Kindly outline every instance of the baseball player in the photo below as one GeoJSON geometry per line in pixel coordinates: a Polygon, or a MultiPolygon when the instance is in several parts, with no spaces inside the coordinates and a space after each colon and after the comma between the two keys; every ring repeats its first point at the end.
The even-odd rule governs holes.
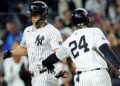
{"type": "MultiPolygon", "coordinates": [[[[19,57],[27,54],[28,55],[29,65],[29,69],[31,73],[32,77],[32,86],[58,86],[58,80],[55,76],[55,74],[51,73],[49,74],[47,71],[47,69],[41,69],[40,66],[41,61],[48,57],[51,54],[58,49],[59,45],[61,45],[62,41],[61,35],[59,31],[53,26],[50,24],[46,22],[46,17],[48,13],[48,7],[45,2],[39,1],[34,1],[34,2],[30,4],[29,9],[31,16],[31,18],[33,25],[30,26],[25,29],[23,34],[23,38],[21,44],[14,50],[10,51],[6,51],[4,54],[4,59],[11,56],[16,58],[13,59],[16,59],[19,55],[19,57]]],[[[49,72],[51,72],[50,70],[49,72]]]]}
{"type": "Polygon", "coordinates": [[[107,71],[108,67],[107,66],[106,61],[111,62],[115,67],[119,69],[120,63],[116,58],[115,54],[113,53],[109,47],[109,42],[106,38],[103,33],[99,28],[95,27],[91,27],[90,20],[89,16],[88,18],[88,13],[85,9],[81,8],[77,8],[79,9],[74,10],[72,16],[72,21],[73,25],[77,28],[74,32],[61,46],[56,52],[56,53],[50,55],[47,59],[42,62],[43,66],[45,66],[48,68],[50,67],[48,66],[60,60],[62,60],[69,56],[70,56],[74,63],[75,63],[76,69],[76,74],[74,78],[75,82],[75,86],[112,86],[110,77],[107,71]]]}

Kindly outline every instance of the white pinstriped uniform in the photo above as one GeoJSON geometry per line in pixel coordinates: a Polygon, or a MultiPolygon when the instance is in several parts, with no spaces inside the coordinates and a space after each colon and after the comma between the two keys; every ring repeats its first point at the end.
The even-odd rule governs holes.
{"type": "Polygon", "coordinates": [[[53,51],[52,50],[59,47],[59,43],[60,44],[62,40],[60,32],[54,27],[50,24],[47,24],[46,26],[40,29],[36,29],[33,25],[26,28],[23,35],[23,39],[20,45],[23,47],[27,48],[28,57],[29,61],[29,68],[30,72],[34,73],[35,75],[32,79],[32,86],[57,86],[58,82],[57,84],[58,81],[55,76],[54,74],[48,74],[48,72],[46,72],[39,74],[39,69],[37,65],[44,59],[48,57],[49,55],[53,53],[53,51]]]}
{"type": "Polygon", "coordinates": [[[99,28],[93,27],[95,28],[84,28],[76,30],[63,44],[56,53],[57,57],[62,60],[64,59],[68,56],[70,56],[73,61],[74,62],[76,67],[76,71],[84,71],[81,74],[75,75],[74,79],[75,81],[75,86],[111,86],[111,80],[109,75],[106,69],[108,68],[105,60],[97,53],[92,49],[95,48],[98,50],[99,50],[99,48],[102,44],[107,43],[109,44],[108,40],[106,38],[102,32],[99,28]],[[100,68],[100,70],[93,70],[97,68],[100,68]],[[86,71],[88,72],[85,72],[86,71]]]}

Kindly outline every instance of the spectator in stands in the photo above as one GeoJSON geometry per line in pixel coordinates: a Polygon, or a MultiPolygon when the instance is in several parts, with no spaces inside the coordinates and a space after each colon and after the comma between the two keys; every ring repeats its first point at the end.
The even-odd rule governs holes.
{"type": "MultiPolygon", "coordinates": [[[[58,7],[59,16],[63,17],[63,12],[67,11],[65,10],[70,10],[71,11],[75,9],[76,7],[74,1],[75,0],[59,0],[58,7]]],[[[78,4],[80,4],[79,2],[78,4]]]]}
{"type": "Polygon", "coordinates": [[[66,27],[72,27],[71,20],[72,15],[70,10],[65,10],[63,13],[64,17],[63,15],[63,26],[66,27]]]}
{"type": "Polygon", "coordinates": [[[103,31],[105,31],[105,33],[107,37],[107,38],[109,41],[111,45],[112,46],[116,46],[117,44],[117,37],[116,39],[114,32],[115,34],[115,31],[112,24],[111,23],[107,18],[101,18],[101,21],[100,21],[102,28],[103,26],[103,31]]]}
{"type": "Polygon", "coordinates": [[[101,16],[101,15],[105,15],[106,1],[107,0],[87,0],[85,4],[85,8],[88,10],[93,12],[101,16]]]}
{"type": "MultiPolygon", "coordinates": [[[[4,64],[3,68],[4,66],[4,71],[5,75],[3,79],[3,81],[7,82],[7,86],[25,86],[25,85],[24,81],[20,78],[19,72],[22,65],[25,61],[24,57],[25,58],[24,56],[22,59],[18,59],[14,60],[13,58],[9,58],[5,60],[4,61],[3,66],[4,64]]],[[[14,48],[17,47],[19,43],[18,41],[15,41],[12,46],[12,49],[16,49],[14,48]]]]}
{"type": "MultiPolygon", "coordinates": [[[[29,71],[28,70],[28,61],[26,57],[27,56],[24,56],[20,59],[18,59],[14,60],[13,58],[9,58],[4,61],[5,76],[3,79],[3,80],[7,82],[8,86],[31,86],[31,76],[29,71]]],[[[18,41],[15,41],[12,46],[12,49],[16,49],[14,48],[16,47],[20,44],[19,43],[18,41]]]]}
{"type": "Polygon", "coordinates": [[[58,17],[55,17],[55,21],[54,24],[57,29],[59,29],[59,30],[61,33],[63,41],[72,34],[72,29],[66,25],[64,25],[63,21],[64,21],[60,16],[56,16],[58,17]]]}
{"type": "Polygon", "coordinates": [[[118,21],[120,20],[120,0],[111,0],[111,3],[108,9],[108,16],[112,24],[114,24],[118,21]]]}
{"type": "Polygon", "coordinates": [[[13,20],[9,20],[7,21],[5,27],[6,25],[6,32],[2,38],[3,43],[2,48],[2,50],[11,50],[11,47],[14,42],[15,41],[19,41],[19,43],[22,39],[22,33],[18,30],[16,22],[13,20]]]}
{"type": "Polygon", "coordinates": [[[60,16],[56,16],[55,18],[54,25],[56,28],[60,30],[63,29],[63,21],[61,17],[60,16]]]}
{"type": "Polygon", "coordinates": [[[120,20],[118,21],[114,24],[114,26],[115,34],[118,39],[119,39],[120,35],[120,20]]]}
{"type": "Polygon", "coordinates": [[[3,66],[3,62],[0,58],[0,86],[7,86],[7,84],[4,80],[3,77],[4,79],[4,70],[3,66]]]}

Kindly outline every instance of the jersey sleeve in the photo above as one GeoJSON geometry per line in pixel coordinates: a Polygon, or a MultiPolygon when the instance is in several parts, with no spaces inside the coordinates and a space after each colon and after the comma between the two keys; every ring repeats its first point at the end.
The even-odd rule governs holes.
{"type": "Polygon", "coordinates": [[[56,53],[56,57],[57,55],[58,59],[63,60],[65,59],[69,56],[68,51],[67,43],[68,45],[67,41],[69,40],[66,40],[59,48],[57,52],[56,53]]]}
{"type": "Polygon", "coordinates": [[[25,33],[26,31],[23,32],[23,37],[21,42],[20,45],[22,47],[23,47],[27,48],[25,36],[25,33]]]}
{"type": "Polygon", "coordinates": [[[54,49],[59,48],[59,45],[62,45],[62,37],[59,31],[56,30],[55,32],[53,31],[50,35],[50,40],[51,48],[54,49]]]}
{"type": "Polygon", "coordinates": [[[65,48],[62,44],[58,50],[57,50],[56,54],[57,58],[61,60],[61,61],[67,58],[68,56],[67,52],[67,48],[65,48]]]}
{"type": "Polygon", "coordinates": [[[98,49],[102,44],[108,43],[106,44],[109,44],[109,42],[102,31],[98,28],[94,29],[94,33],[93,31],[94,34],[93,35],[95,43],[95,45],[98,49]]]}

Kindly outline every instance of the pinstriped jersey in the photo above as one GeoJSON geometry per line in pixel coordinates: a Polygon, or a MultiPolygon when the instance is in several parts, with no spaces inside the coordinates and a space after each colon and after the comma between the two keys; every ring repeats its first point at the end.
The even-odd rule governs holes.
{"type": "Polygon", "coordinates": [[[107,43],[109,44],[109,42],[106,38],[102,31],[98,28],[94,27],[95,28],[84,28],[76,30],[62,45],[56,53],[57,57],[62,60],[68,56],[70,56],[74,63],[75,63],[76,69],[81,71],[84,70],[88,70],[98,68],[107,68],[107,65],[105,60],[95,51],[92,49],[96,49],[99,50],[99,48],[102,44],[107,43]]]}
{"type": "Polygon", "coordinates": [[[59,31],[54,27],[50,24],[45,25],[47,26],[40,28],[42,29],[36,29],[34,25],[33,27],[33,25],[26,28],[23,34],[23,37],[22,41],[20,45],[23,47],[27,48],[28,58],[29,56],[28,60],[29,58],[29,68],[31,72],[34,72],[37,68],[38,70],[37,65],[38,64],[42,61],[42,60],[46,58],[51,54],[54,52],[52,50],[56,48],[58,48],[62,41],[61,35],[59,31]]]}

